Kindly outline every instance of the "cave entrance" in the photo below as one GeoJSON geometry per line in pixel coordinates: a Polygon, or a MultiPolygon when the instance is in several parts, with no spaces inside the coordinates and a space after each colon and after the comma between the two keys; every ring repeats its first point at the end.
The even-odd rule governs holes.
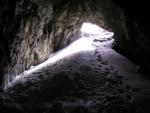
{"type": "Polygon", "coordinates": [[[102,28],[95,24],[84,22],[81,27],[78,33],[74,34],[75,35],[71,37],[68,39],[72,40],[70,44],[68,46],[61,50],[53,54],[57,55],[57,58],[60,59],[65,57],[74,55],[75,54],[80,52],[91,51],[95,50],[95,45],[98,44],[104,45],[104,44],[108,45],[112,44],[113,40],[114,41],[113,37],[114,33],[112,32],[110,32],[102,28]],[[63,54],[60,54],[61,53],[63,54]]]}
{"type": "Polygon", "coordinates": [[[98,25],[90,23],[85,22],[85,23],[82,24],[81,29],[80,31],[84,33],[96,35],[97,34],[102,33],[103,30],[104,32],[104,29],[99,27],[98,25]]]}
{"type": "Polygon", "coordinates": [[[87,22],[83,23],[81,28],[80,31],[82,35],[81,39],[82,38],[91,38],[93,42],[92,44],[98,43],[102,45],[107,45],[111,46],[110,45],[112,46],[113,41],[114,43],[114,37],[113,39],[114,33],[115,32],[111,32],[102,28],[95,24],[89,23],[85,23],[87,22]]]}
{"type": "Polygon", "coordinates": [[[70,44],[66,47],[59,51],[51,55],[50,56],[46,61],[23,72],[22,74],[15,76],[11,82],[12,83],[7,83],[4,89],[6,89],[14,84],[18,81],[25,81],[25,78],[27,78],[27,76],[32,78],[33,73],[37,73],[41,71],[41,72],[46,68],[50,68],[54,64],[60,61],[61,60],[65,59],[69,59],[70,57],[75,55],[79,53],[86,52],[90,52],[95,51],[97,46],[96,44],[100,45],[98,46],[103,46],[103,44],[107,45],[112,44],[114,32],[110,32],[102,28],[101,28],[97,25],[90,23],[83,23],[83,24],[80,29],[79,34],[81,35],[77,35],[76,39],[70,44]]]}

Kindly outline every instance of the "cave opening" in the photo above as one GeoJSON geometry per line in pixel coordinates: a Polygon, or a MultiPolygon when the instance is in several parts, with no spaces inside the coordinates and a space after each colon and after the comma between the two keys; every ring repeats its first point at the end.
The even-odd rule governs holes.
{"type": "Polygon", "coordinates": [[[6,90],[10,87],[15,84],[19,81],[24,81],[24,77],[25,79],[27,77],[32,79],[32,76],[30,76],[34,73],[37,73],[38,71],[48,67],[58,62],[59,64],[59,61],[64,59],[67,58],[71,57],[79,53],[90,51],[92,52],[96,50],[96,46],[102,46],[102,47],[102,49],[105,49],[105,47],[103,47],[104,46],[112,47],[114,40],[113,35],[114,37],[114,33],[106,30],[102,28],[95,24],[89,23],[84,22],[81,26],[80,31],[75,34],[71,37],[72,42],[66,47],[52,54],[50,54],[49,58],[45,61],[40,64],[36,65],[37,66],[32,66],[27,70],[26,70],[22,73],[13,77],[11,81],[8,75],[8,78],[5,78],[4,84],[3,86],[4,90],[6,90]]]}
{"type": "Polygon", "coordinates": [[[1,0],[0,4],[0,83],[1,90],[0,91],[0,112],[5,113],[31,113],[90,113],[149,113],[150,111],[150,82],[149,78],[150,68],[150,50],[149,29],[147,13],[142,13],[147,11],[147,7],[138,9],[136,9],[147,2],[142,1],[142,4],[133,6],[129,0],[121,2],[118,0],[13,0],[1,0]]]}

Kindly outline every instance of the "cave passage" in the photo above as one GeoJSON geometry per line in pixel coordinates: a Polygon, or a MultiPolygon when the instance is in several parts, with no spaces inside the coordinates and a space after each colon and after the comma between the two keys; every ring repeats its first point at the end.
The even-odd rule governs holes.
{"type": "MultiPolygon", "coordinates": [[[[115,113],[123,113],[120,111],[128,111],[134,113],[136,113],[136,110],[145,112],[149,111],[149,104],[150,84],[149,80],[143,78],[137,71],[138,66],[134,64],[125,57],[118,53],[112,49],[114,41],[114,33],[101,28],[94,24],[90,23],[83,23],[79,32],[72,37],[73,42],[63,49],[57,52],[50,55],[48,59],[44,62],[34,67],[34,66],[13,78],[13,80],[8,83],[6,83],[4,97],[4,101],[14,104],[14,102],[19,104],[26,112],[30,106],[32,102],[34,105],[39,107],[37,108],[44,109],[38,113],[41,113],[48,109],[45,104],[40,103],[47,103],[52,106],[51,110],[55,109],[55,105],[53,101],[62,106],[64,110],[70,113],[74,113],[74,109],[79,110],[81,109],[94,110],[99,110],[99,107],[106,111],[110,109],[115,111],[115,113]],[[6,92],[8,96],[6,99],[6,92]],[[25,105],[21,103],[28,103],[25,105]],[[106,102],[110,104],[106,105],[106,102]],[[78,106],[82,108],[79,109],[78,106]]],[[[33,107],[31,111],[35,108],[33,107]]],[[[83,113],[87,113],[86,111],[83,113]]]]}
{"type": "Polygon", "coordinates": [[[150,31],[147,11],[146,1],[135,2],[135,6],[131,4],[131,0],[122,1],[116,0],[13,0],[0,0],[0,113],[150,113],[150,82],[149,78],[150,70],[150,31]]]}
{"type": "MultiPolygon", "coordinates": [[[[102,47],[104,46],[111,46],[114,41],[113,37],[114,33],[103,29],[104,28],[101,28],[97,25],[90,23],[83,23],[79,32],[80,33],[75,34],[75,38],[77,38],[73,40],[76,40],[73,42],[65,48],[57,52],[50,55],[48,59],[44,62],[36,66],[31,66],[29,70],[24,71],[22,74],[14,76],[14,78],[10,81],[6,79],[6,83],[3,84],[5,84],[4,89],[5,90],[15,84],[19,81],[24,81],[25,83],[25,79],[26,77],[30,78],[33,73],[37,73],[43,69],[48,67],[56,63],[60,60],[65,59],[63,58],[68,58],[81,52],[91,51],[95,51],[96,47],[96,46],[95,42],[99,42],[99,45],[100,43],[102,47]]],[[[105,49],[105,47],[104,48],[101,49],[105,49]]],[[[72,38],[74,38],[73,36],[72,38]]]]}

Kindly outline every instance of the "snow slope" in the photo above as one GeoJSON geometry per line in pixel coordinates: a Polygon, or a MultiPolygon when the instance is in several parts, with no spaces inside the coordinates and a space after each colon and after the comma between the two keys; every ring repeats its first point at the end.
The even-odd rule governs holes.
{"type": "MultiPolygon", "coordinates": [[[[104,108],[108,109],[113,99],[109,101],[108,97],[112,97],[112,95],[119,99],[125,98],[124,103],[133,103],[141,113],[150,113],[150,107],[149,109],[150,101],[150,81],[144,78],[136,72],[138,67],[138,66],[129,61],[129,60],[112,49],[112,45],[114,41],[113,37],[113,33],[105,30],[89,23],[84,23],[81,29],[82,37],[81,37],[67,47],[51,56],[48,60],[41,64],[28,70],[21,74],[16,76],[13,80],[8,83],[5,88],[6,91],[10,89],[11,90],[13,89],[15,93],[18,91],[16,87],[20,87],[23,85],[28,86],[29,83],[32,83],[32,86],[28,87],[29,91],[34,90],[32,89],[37,89],[45,85],[42,81],[55,78],[55,82],[60,81],[58,76],[64,76],[68,81],[65,82],[73,81],[69,84],[75,84],[71,87],[78,87],[80,97],[74,97],[79,99],[74,102],[64,102],[65,107],[73,107],[80,106],[95,108],[92,107],[97,106],[101,103],[102,105],[106,104],[104,100],[108,101],[106,106],[104,108]],[[123,89],[123,95],[121,93],[123,89]],[[118,91],[120,92],[118,95],[118,91]],[[68,73],[66,74],[62,73],[68,73]],[[122,97],[119,96],[122,95],[122,97]]],[[[53,81],[48,85],[50,86],[54,83],[53,81]]],[[[61,82],[57,85],[64,85],[61,82]]],[[[23,93],[27,92],[25,89],[23,93]]],[[[59,86],[58,89],[59,91],[59,86]]]]}

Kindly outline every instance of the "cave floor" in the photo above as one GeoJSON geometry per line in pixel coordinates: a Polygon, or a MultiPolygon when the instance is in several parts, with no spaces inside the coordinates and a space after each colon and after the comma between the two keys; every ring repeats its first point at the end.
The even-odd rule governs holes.
{"type": "MultiPolygon", "coordinates": [[[[33,67],[30,71],[26,71],[22,74],[17,77],[9,84],[7,89],[2,95],[2,101],[1,105],[0,110],[4,112],[9,112],[9,109],[15,113],[19,111],[19,113],[34,113],[32,112],[41,113],[128,113],[150,113],[150,107],[149,109],[150,101],[150,81],[141,75],[137,73],[138,66],[129,61],[129,60],[115,51],[111,47],[113,39],[103,39],[99,40],[95,38],[92,43],[93,48],[89,50],[79,51],[71,55],[65,56],[59,59],[54,62],[49,62],[43,67],[33,67]]],[[[59,51],[61,52],[56,53],[49,58],[50,61],[60,54],[64,54],[64,50],[59,51]]]]}

